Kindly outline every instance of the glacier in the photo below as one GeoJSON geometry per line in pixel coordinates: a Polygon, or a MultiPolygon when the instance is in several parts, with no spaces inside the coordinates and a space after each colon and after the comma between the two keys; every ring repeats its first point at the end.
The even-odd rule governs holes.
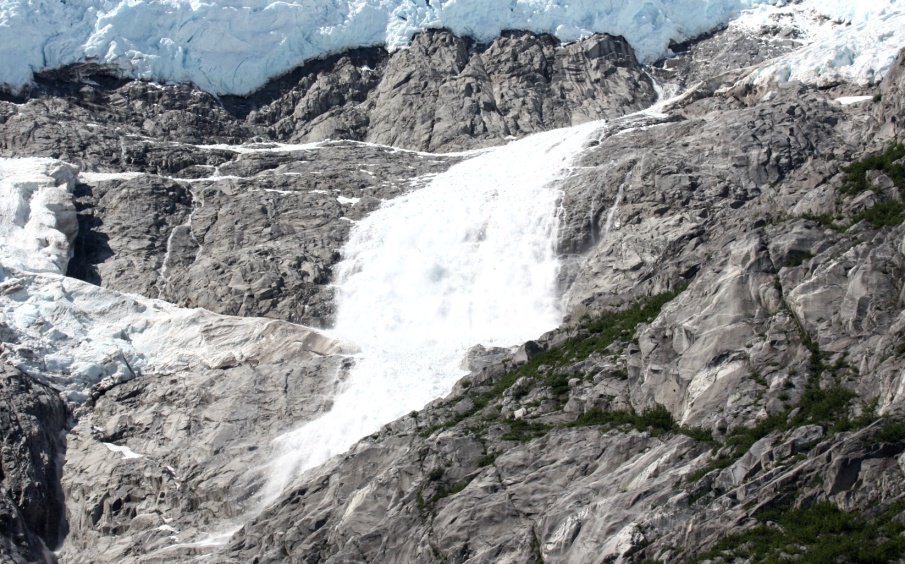
{"type": "MultiPolygon", "coordinates": [[[[15,92],[31,82],[36,72],[81,62],[94,62],[113,66],[125,77],[162,82],[192,83],[213,95],[246,95],[308,60],[356,47],[384,46],[391,51],[404,48],[418,31],[442,27],[483,42],[492,40],[504,30],[518,29],[551,34],[567,42],[598,32],[624,36],[633,47],[640,61],[647,64],[669,53],[669,42],[687,40],[727,24],[746,10],[786,5],[785,0],[507,0],[503,3],[478,0],[252,0],[241,2],[233,0],[80,0],[8,0],[0,4],[0,83],[15,92]]],[[[894,28],[900,36],[903,28],[902,6],[894,0],[866,0],[855,3],[838,0],[805,0],[801,5],[837,22],[865,24],[879,17],[895,18],[894,28]]],[[[837,57],[830,62],[836,67],[846,67],[850,59],[837,57]]],[[[868,74],[873,77],[882,73],[882,67],[868,74]]],[[[798,73],[805,77],[813,68],[798,73]]]]}

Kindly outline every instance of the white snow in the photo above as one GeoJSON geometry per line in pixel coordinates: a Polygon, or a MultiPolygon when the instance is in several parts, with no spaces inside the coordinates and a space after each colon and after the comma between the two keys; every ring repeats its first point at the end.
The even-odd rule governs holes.
{"type": "Polygon", "coordinates": [[[118,453],[122,454],[122,459],[136,459],[143,458],[143,455],[136,453],[127,446],[121,446],[110,443],[102,443],[106,448],[112,452],[118,453]]]}
{"type": "Polygon", "coordinates": [[[588,139],[605,124],[595,122],[576,127],[538,134],[484,152],[436,176],[425,187],[388,202],[354,225],[337,271],[337,318],[334,336],[359,345],[362,351],[329,412],[274,441],[275,457],[269,465],[270,478],[259,499],[262,506],[276,497],[298,472],[317,466],[387,423],[445,394],[464,373],[460,365],[467,349],[479,343],[488,346],[515,346],[557,326],[563,317],[556,285],[559,263],[553,246],[558,227],[556,202],[560,194],[556,184],[588,139]]]}
{"type": "Polygon", "coordinates": [[[872,100],[874,96],[848,96],[846,97],[840,97],[833,100],[837,102],[841,105],[850,105],[863,102],[872,100]]]}
{"type": "MultiPolygon", "coordinates": [[[[406,46],[416,32],[430,28],[449,28],[454,32],[488,42],[508,28],[550,33],[567,42],[598,32],[625,36],[643,63],[666,55],[669,42],[689,39],[727,23],[745,9],[765,4],[786,5],[783,0],[510,0],[501,3],[482,0],[251,0],[82,0],[74,3],[61,0],[6,0],[0,4],[0,52],[7,54],[0,61],[0,82],[18,89],[30,81],[35,72],[85,60],[114,65],[126,76],[162,82],[191,82],[213,94],[247,94],[307,60],[354,47],[383,45],[392,51],[406,46]]],[[[802,4],[832,18],[860,25],[882,13],[903,10],[897,0],[807,0],[802,4]]]]}
{"type": "Polygon", "coordinates": [[[81,180],[87,183],[92,183],[116,180],[128,180],[144,176],[147,173],[137,172],[100,173],[94,172],[81,172],[79,176],[81,180]]]}
{"type": "Polygon", "coordinates": [[[335,199],[342,205],[353,205],[362,199],[357,197],[349,197],[339,196],[335,199]]]}
{"type": "Polygon", "coordinates": [[[275,153],[281,153],[303,151],[308,151],[322,148],[329,142],[319,142],[303,144],[291,144],[272,142],[274,143],[267,143],[236,145],[221,144],[203,145],[196,145],[199,149],[228,151],[240,154],[253,154],[270,152],[275,153]]]}

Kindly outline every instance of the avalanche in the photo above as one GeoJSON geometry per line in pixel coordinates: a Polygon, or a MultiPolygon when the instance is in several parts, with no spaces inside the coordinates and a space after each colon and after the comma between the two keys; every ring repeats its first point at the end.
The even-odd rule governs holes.
{"type": "MultiPolygon", "coordinates": [[[[309,59],[355,47],[385,45],[390,51],[405,47],[413,35],[423,29],[442,27],[487,42],[509,28],[551,33],[566,42],[597,32],[625,36],[642,62],[650,62],[668,53],[669,42],[686,40],[726,24],[744,10],[763,5],[785,5],[784,0],[507,0],[503,3],[480,0],[253,0],[238,2],[227,0],[83,0],[75,3],[62,0],[6,0],[0,8],[0,83],[16,91],[31,81],[35,72],[84,61],[114,65],[124,76],[164,82],[190,82],[211,93],[245,95],[309,59]]],[[[902,7],[893,0],[866,0],[859,2],[805,0],[804,5],[833,20],[860,23],[882,15],[896,14],[900,32],[902,7]]],[[[845,59],[838,59],[835,66],[846,65],[845,59]]]]}

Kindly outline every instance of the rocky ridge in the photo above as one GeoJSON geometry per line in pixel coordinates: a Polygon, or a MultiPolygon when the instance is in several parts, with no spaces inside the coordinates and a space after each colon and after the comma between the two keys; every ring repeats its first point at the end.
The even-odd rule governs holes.
{"type": "MultiPolygon", "coordinates": [[[[904,54],[881,84],[855,92],[850,84],[822,90],[798,84],[751,86],[742,67],[760,62],[729,30],[687,46],[686,54],[665,64],[678,76],[700,79],[660,114],[615,121],[581,156],[564,185],[559,243],[569,315],[565,326],[517,349],[472,350],[469,373],[446,398],[389,425],[345,454],[308,473],[208,557],[218,561],[556,562],[732,559],[733,533],[769,526],[769,508],[834,507],[885,527],[899,518],[904,437],[900,424],[905,250],[900,185],[902,102],[904,54]],[[874,99],[844,106],[833,99],[854,92],[874,99]],[[726,69],[711,68],[715,52],[732,54],[726,69]]],[[[333,137],[433,150],[478,147],[523,133],[631,112],[654,100],[653,76],[664,82],[670,71],[638,68],[624,42],[600,37],[563,47],[547,37],[515,33],[480,47],[445,32],[431,32],[392,57],[373,49],[316,62],[251,100],[215,100],[189,87],[120,82],[84,67],[45,77],[27,99],[0,102],[3,156],[50,156],[77,162],[83,171],[74,193],[80,228],[69,273],[106,288],[242,316],[265,316],[324,327],[331,322],[330,272],[352,221],[463,157],[440,157],[354,142],[305,147],[279,145],[333,137]]],[[[243,511],[260,477],[247,473],[260,443],[328,408],[330,393],[348,367],[343,357],[329,350],[291,363],[244,358],[100,385],[68,436],[62,481],[70,530],[60,557],[65,562],[186,560],[215,549],[194,543],[200,533],[243,511]]],[[[60,542],[57,464],[33,467],[43,493],[21,494],[21,472],[32,472],[23,455],[4,448],[3,487],[10,542],[1,546],[13,561],[32,561],[60,542]],[[42,494],[58,505],[45,514],[33,513],[42,494]]],[[[4,421],[4,437],[18,437],[47,461],[57,461],[67,408],[12,368],[4,382],[23,382],[9,412],[38,413],[42,424],[4,421]]],[[[770,40],[764,59],[796,46],[770,40]]]]}

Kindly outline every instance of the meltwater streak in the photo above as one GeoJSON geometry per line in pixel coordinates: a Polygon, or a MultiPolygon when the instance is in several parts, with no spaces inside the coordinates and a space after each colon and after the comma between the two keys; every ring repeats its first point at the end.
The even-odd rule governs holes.
{"type": "Polygon", "coordinates": [[[356,225],[344,250],[344,261],[337,266],[338,310],[334,336],[357,344],[362,351],[330,412],[274,440],[275,456],[268,468],[268,481],[258,496],[259,508],[271,503],[300,472],[319,465],[385,424],[441,396],[466,372],[460,367],[465,351],[475,344],[507,346],[523,342],[557,326],[563,318],[556,286],[559,262],[553,247],[559,222],[555,210],[560,193],[556,185],[576,155],[603,122],[593,122],[581,126],[540,133],[485,152],[450,168],[422,189],[387,203],[356,225]]]}

